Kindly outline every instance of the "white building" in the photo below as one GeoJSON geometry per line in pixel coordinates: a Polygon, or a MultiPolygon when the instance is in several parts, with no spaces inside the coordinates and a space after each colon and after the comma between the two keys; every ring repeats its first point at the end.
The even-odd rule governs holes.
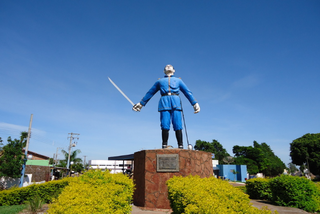
{"type": "Polygon", "coordinates": [[[132,168],[132,161],[128,160],[124,161],[120,160],[90,160],[88,161],[89,169],[99,169],[106,170],[106,169],[110,170],[111,173],[122,173],[124,172],[129,168],[133,169],[132,168]]]}

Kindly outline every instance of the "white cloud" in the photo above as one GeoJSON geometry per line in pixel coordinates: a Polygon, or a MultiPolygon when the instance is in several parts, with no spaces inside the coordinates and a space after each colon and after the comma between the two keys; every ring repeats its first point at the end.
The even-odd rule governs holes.
{"type": "MultiPolygon", "coordinates": [[[[28,127],[27,126],[23,126],[19,125],[6,123],[2,122],[0,122],[0,132],[1,136],[5,136],[6,137],[10,136],[13,138],[17,138],[19,137],[21,132],[26,132],[28,131],[28,127]]],[[[32,132],[33,133],[38,136],[43,136],[47,133],[38,129],[34,129],[33,127],[32,132]]],[[[4,137],[3,140],[5,139],[4,137]]]]}
{"type": "Polygon", "coordinates": [[[233,89],[237,89],[250,88],[257,86],[259,83],[260,82],[258,77],[255,75],[251,74],[251,75],[246,76],[233,82],[232,87],[233,89]]]}

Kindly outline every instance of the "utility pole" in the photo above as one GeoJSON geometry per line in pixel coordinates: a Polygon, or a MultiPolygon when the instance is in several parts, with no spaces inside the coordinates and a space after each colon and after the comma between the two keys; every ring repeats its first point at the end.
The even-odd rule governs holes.
{"type": "Polygon", "coordinates": [[[73,143],[72,145],[72,140],[77,139],[78,141],[79,137],[72,137],[75,135],[79,135],[81,134],[73,133],[67,133],[71,136],[67,138],[70,138],[69,152],[68,156],[67,167],[68,175],[70,174],[69,171],[70,173],[69,167],[70,169],[70,160],[71,148],[76,146],[76,143],[73,143]]]}
{"type": "Polygon", "coordinates": [[[33,114],[31,114],[31,116],[29,126],[27,140],[25,151],[25,154],[24,163],[22,167],[21,177],[20,180],[19,187],[23,187],[23,183],[25,172],[27,158],[28,152],[29,142],[31,134],[31,129],[33,117],[33,114]]]}

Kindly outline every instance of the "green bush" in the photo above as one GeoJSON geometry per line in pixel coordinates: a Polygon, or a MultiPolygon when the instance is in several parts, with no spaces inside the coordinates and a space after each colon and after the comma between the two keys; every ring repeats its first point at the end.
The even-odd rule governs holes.
{"type": "Polygon", "coordinates": [[[263,178],[253,178],[255,179],[250,179],[246,181],[246,192],[252,200],[253,199],[257,199],[270,200],[272,195],[269,183],[269,179],[263,178]]]}
{"type": "Polygon", "coordinates": [[[112,174],[108,171],[104,172],[100,170],[90,170],[70,183],[53,203],[49,207],[48,213],[71,214],[104,213],[117,214],[130,213],[131,209],[130,203],[131,205],[134,187],[132,180],[122,174],[112,174]]]}
{"type": "Polygon", "coordinates": [[[281,176],[274,178],[270,180],[270,187],[272,192],[272,196],[271,201],[281,206],[297,207],[304,210],[308,212],[313,212],[320,211],[320,191],[316,184],[309,180],[303,177],[290,176],[286,175],[281,175],[281,176]]]}
{"type": "Polygon", "coordinates": [[[23,204],[23,203],[32,199],[35,195],[39,195],[43,200],[45,203],[49,203],[54,197],[61,193],[62,189],[66,186],[67,186],[69,182],[73,178],[67,178],[65,179],[56,181],[52,181],[41,184],[34,184],[26,187],[18,188],[18,187],[7,190],[0,191],[0,206],[7,206],[23,204]]]}
{"type": "Polygon", "coordinates": [[[252,206],[248,195],[244,194],[240,189],[234,187],[227,182],[213,177],[207,178],[201,178],[198,176],[190,176],[186,177],[173,177],[167,181],[169,201],[174,214],[187,213],[185,214],[198,213],[232,214],[239,213],[253,214],[266,213],[273,213],[269,210],[264,209],[260,210],[252,206]]]}
{"type": "Polygon", "coordinates": [[[234,188],[240,189],[243,193],[247,194],[246,186],[237,186],[234,188]]]}

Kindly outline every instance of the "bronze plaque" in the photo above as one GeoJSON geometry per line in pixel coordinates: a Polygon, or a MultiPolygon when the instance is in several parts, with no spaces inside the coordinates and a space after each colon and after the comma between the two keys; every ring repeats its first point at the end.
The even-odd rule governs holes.
{"type": "Polygon", "coordinates": [[[179,155],[177,154],[157,154],[157,172],[179,172],[179,155]]]}

